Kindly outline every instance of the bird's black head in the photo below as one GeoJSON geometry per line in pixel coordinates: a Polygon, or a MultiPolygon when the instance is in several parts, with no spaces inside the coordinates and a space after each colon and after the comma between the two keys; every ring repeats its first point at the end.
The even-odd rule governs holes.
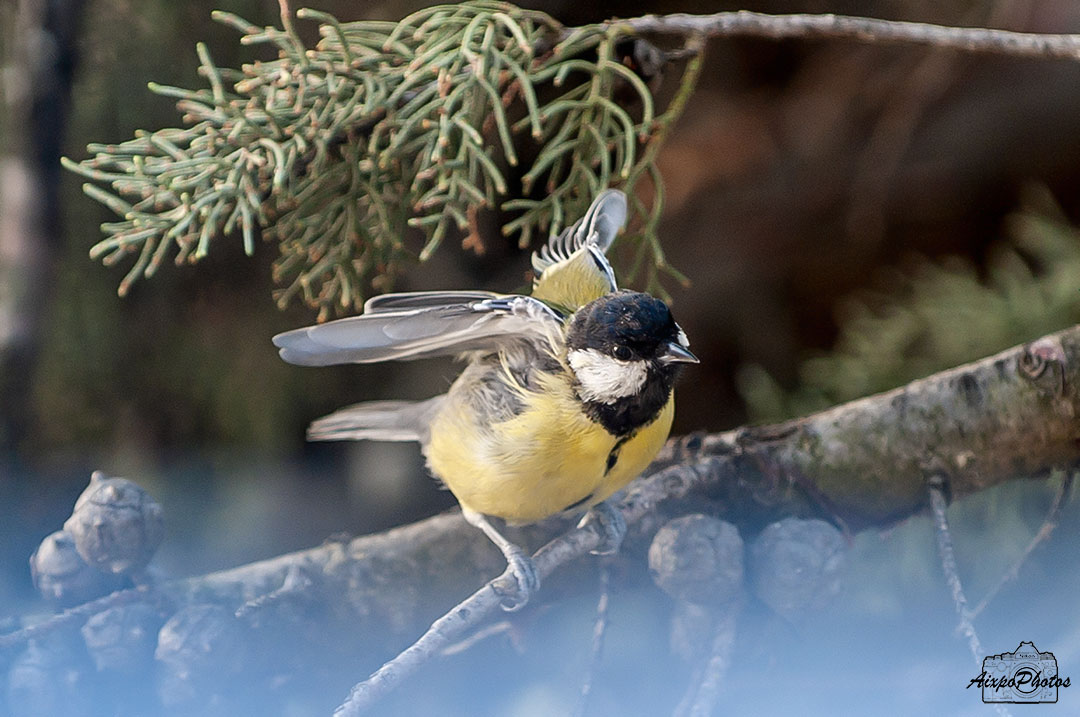
{"type": "Polygon", "coordinates": [[[567,332],[567,361],[575,375],[577,392],[589,415],[614,434],[623,435],[651,421],[667,402],[679,368],[685,363],[696,363],[697,359],[689,352],[687,339],[665,303],[647,294],[629,291],[619,291],[600,298],[581,308],[573,317],[567,332]]]}

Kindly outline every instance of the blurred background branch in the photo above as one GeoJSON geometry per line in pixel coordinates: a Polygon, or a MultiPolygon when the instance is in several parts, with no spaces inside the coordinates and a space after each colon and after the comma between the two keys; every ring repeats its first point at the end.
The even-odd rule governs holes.
{"type": "Polygon", "coordinates": [[[1027,33],[981,27],[950,27],[931,24],[829,14],[772,15],[747,11],[737,11],[702,15],[676,14],[660,16],[654,15],[624,20],[613,20],[608,24],[620,28],[629,28],[638,32],[731,37],[747,36],[774,39],[846,39],[871,44],[914,44],[972,52],[982,52],[1027,57],[1080,59],[1080,35],[1027,33]]]}
{"type": "MultiPolygon", "coordinates": [[[[61,248],[59,161],[66,133],[77,52],[76,46],[85,4],[82,0],[21,0],[0,10],[0,19],[12,29],[0,57],[0,259],[0,407],[0,454],[13,450],[25,436],[33,368],[37,362],[43,338],[42,320],[48,303],[55,259],[61,248]]],[[[5,470],[0,465],[0,482],[5,470]]]]}

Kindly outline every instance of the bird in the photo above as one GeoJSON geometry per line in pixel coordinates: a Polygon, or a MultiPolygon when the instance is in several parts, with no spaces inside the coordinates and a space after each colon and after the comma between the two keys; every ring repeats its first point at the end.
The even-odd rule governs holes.
{"type": "Polygon", "coordinates": [[[539,588],[539,576],[529,556],[496,526],[534,523],[554,515],[585,513],[582,522],[601,534],[601,553],[615,552],[626,530],[624,518],[606,500],[640,474],[657,454],[669,435],[674,413],[673,387],[683,365],[699,363],[667,303],[646,293],[619,288],[606,254],[627,219],[627,201],[625,193],[611,188],[597,195],[584,215],[532,255],[534,279],[530,295],[468,290],[391,293],[369,298],[360,315],[288,331],[272,338],[284,361],[303,366],[412,360],[451,355],[463,360],[464,368],[445,394],[418,401],[372,401],[349,406],[311,423],[309,440],[418,441],[430,472],[456,497],[466,521],[481,530],[502,552],[518,587],[501,593],[505,610],[520,609],[539,588]]]}

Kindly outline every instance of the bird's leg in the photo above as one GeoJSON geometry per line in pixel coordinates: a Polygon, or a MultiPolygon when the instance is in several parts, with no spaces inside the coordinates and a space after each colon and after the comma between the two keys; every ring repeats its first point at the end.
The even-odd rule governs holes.
{"type": "Polygon", "coordinates": [[[500,549],[508,563],[508,569],[516,580],[518,588],[515,594],[503,594],[503,610],[515,611],[523,607],[534,593],[539,589],[540,577],[531,559],[521,548],[510,541],[495,528],[485,515],[471,510],[462,506],[464,519],[470,524],[479,529],[500,549]]]}
{"type": "Polygon", "coordinates": [[[587,527],[597,532],[601,540],[597,548],[591,551],[593,554],[606,555],[616,554],[627,531],[627,526],[622,512],[606,501],[597,504],[588,511],[578,524],[578,528],[587,527]]]}

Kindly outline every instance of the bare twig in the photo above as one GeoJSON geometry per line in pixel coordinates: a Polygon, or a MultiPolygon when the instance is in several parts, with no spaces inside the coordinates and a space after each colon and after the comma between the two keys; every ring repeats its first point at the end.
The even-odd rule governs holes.
{"type": "Polygon", "coordinates": [[[295,565],[290,567],[281,586],[273,591],[257,597],[247,602],[235,611],[236,618],[244,618],[292,595],[301,593],[311,587],[312,581],[303,571],[301,567],[295,565]]]}
{"type": "MultiPolygon", "coordinates": [[[[985,654],[973,624],[957,566],[947,515],[948,500],[946,494],[948,477],[939,472],[934,472],[927,480],[931,510],[939,556],[946,581],[950,589],[959,622],[959,630],[967,639],[969,648],[977,666],[981,668],[982,660],[985,654]]],[[[1001,717],[1009,717],[1010,712],[1000,704],[994,704],[995,710],[1001,717]]]]}
{"type": "Polygon", "coordinates": [[[454,644],[450,645],[441,652],[441,656],[448,657],[466,652],[479,643],[491,637],[505,633],[512,633],[513,625],[509,620],[505,620],[493,623],[477,631],[454,644]]]}
{"type": "Polygon", "coordinates": [[[401,681],[409,676],[433,656],[441,652],[477,622],[493,612],[501,600],[493,587],[497,581],[491,581],[436,621],[431,626],[416,642],[383,666],[366,680],[354,686],[345,701],[334,712],[334,717],[356,717],[387,694],[401,681]]]}
{"type": "Polygon", "coordinates": [[[610,591],[610,562],[605,560],[600,563],[599,569],[600,595],[598,601],[591,648],[579,699],[575,713],[579,717],[585,717],[588,713],[588,709],[596,674],[599,668],[608,621],[608,610],[610,591]]]}
{"type": "Polygon", "coordinates": [[[1080,59],[1080,35],[1027,33],[987,28],[953,27],[924,23],[875,19],[828,14],[806,14],[772,15],[747,11],[736,11],[704,15],[674,14],[661,16],[651,15],[625,20],[612,20],[609,25],[641,33],[698,34],[713,37],[747,36],[774,39],[848,39],[870,44],[915,44],[973,52],[981,52],[1026,57],[1080,59]]]}
{"type": "Polygon", "coordinates": [[[702,666],[694,671],[689,689],[675,711],[676,717],[708,717],[714,714],[724,684],[724,680],[731,665],[731,658],[737,631],[738,616],[741,612],[742,600],[736,600],[725,610],[716,615],[713,637],[707,658],[702,666]]]}
{"type": "Polygon", "coordinates": [[[970,618],[967,601],[960,578],[947,517],[946,477],[939,473],[929,476],[928,483],[931,511],[939,556],[946,581],[950,589],[955,608],[958,615],[960,632],[967,638],[969,647],[977,664],[984,655],[981,644],[970,618]]]}
{"type": "MultiPolygon", "coordinates": [[[[467,630],[476,625],[498,609],[502,601],[500,594],[511,592],[516,579],[508,568],[500,577],[488,583],[436,621],[416,642],[384,665],[366,680],[354,686],[345,702],[334,713],[334,717],[356,717],[390,691],[403,679],[409,676],[434,655],[440,653],[467,630]]],[[[577,528],[545,545],[533,557],[534,565],[543,580],[557,567],[581,556],[600,545],[599,535],[590,528],[577,528]]],[[[635,517],[639,518],[643,510],[639,510],[635,517]]]]}
{"type": "Polygon", "coordinates": [[[140,602],[149,602],[162,599],[161,595],[156,593],[153,588],[142,586],[117,591],[99,598],[65,610],[42,621],[5,635],[0,635],[0,653],[12,648],[20,646],[30,640],[37,639],[69,625],[85,622],[88,618],[110,608],[140,602]]]}
{"type": "Polygon", "coordinates": [[[989,604],[1006,584],[1018,578],[1020,570],[1035,549],[1043,542],[1048,539],[1057,525],[1063,507],[1068,501],[1075,476],[1075,472],[1070,470],[1065,473],[1041,527],[1023,552],[1015,561],[1009,569],[1002,574],[997,582],[970,612],[970,616],[972,620],[982,613],[989,604]]]}

